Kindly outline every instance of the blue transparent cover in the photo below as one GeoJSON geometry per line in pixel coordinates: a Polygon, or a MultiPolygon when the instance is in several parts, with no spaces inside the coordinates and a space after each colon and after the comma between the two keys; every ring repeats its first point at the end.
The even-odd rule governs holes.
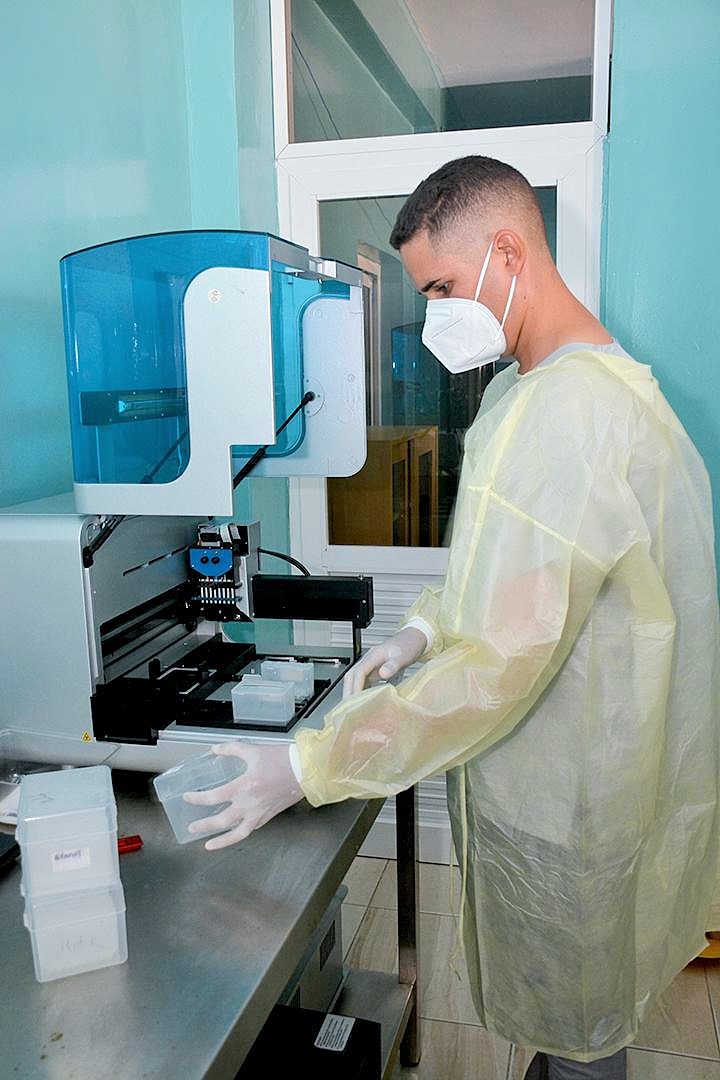
{"type": "MultiPolygon", "coordinates": [[[[297,253],[298,270],[306,268],[306,251],[262,233],[228,231],[194,231],[150,235],[117,241],[67,255],[60,263],[75,482],[98,484],[161,484],[177,479],[187,467],[191,451],[189,429],[182,300],[189,284],[198,273],[215,266],[261,269],[270,271],[275,399],[277,425],[296,407],[303,393],[301,314],[307,304],[321,292],[346,288],[296,276],[295,267],[288,265],[288,253],[297,253]]],[[[301,412],[282,434],[269,454],[286,455],[298,447],[304,435],[304,418],[301,412]]],[[[239,446],[232,451],[238,460],[250,455],[257,447],[239,446]]]]}

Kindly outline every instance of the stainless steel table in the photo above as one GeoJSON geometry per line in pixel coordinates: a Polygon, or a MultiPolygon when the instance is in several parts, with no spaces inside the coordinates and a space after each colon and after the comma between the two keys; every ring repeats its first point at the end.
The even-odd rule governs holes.
{"type": "MultiPolygon", "coordinates": [[[[124,965],[43,984],[34,979],[29,935],[23,926],[18,869],[0,878],[0,936],[3,976],[0,989],[0,1070],[3,1077],[31,1080],[184,1080],[232,1078],[301,958],[307,944],[383,804],[351,801],[313,810],[303,801],[236,846],[210,854],[199,844],[176,846],[161,807],[148,796],[148,778],[140,774],[114,774],[121,834],[141,833],[144,848],[121,857],[121,874],[126,896],[129,958],[124,965]]],[[[415,793],[413,788],[397,798],[400,977],[353,971],[335,1010],[383,1022],[384,1077],[391,1075],[398,1053],[407,1065],[419,1060],[416,943],[417,902],[415,793]]]]}

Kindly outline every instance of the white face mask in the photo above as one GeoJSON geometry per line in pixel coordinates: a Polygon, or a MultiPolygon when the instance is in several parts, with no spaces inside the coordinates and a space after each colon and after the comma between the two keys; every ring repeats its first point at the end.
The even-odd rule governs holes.
{"type": "Polygon", "coordinates": [[[473,300],[458,298],[443,298],[428,301],[422,335],[422,342],[451,373],[456,374],[482,367],[499,359],[507,350],[504,327],[513,298],[517,279],[513,276],[504,313],[500,324],[491,310],[477,300],[486,274],[493,248],[492,241],[483,262],[473,300]]]}

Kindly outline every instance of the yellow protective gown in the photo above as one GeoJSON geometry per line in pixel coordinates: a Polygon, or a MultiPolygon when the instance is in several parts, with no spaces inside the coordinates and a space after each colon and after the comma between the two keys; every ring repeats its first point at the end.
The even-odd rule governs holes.
{"type": "Polygon", "coordinates": [[[388,796],[440,770],[448,770],[448,799],[456,851],[465,871],[464,944],[474,1001],[483,1025],[517,1043],[583,1061],[609,1055],[632,1041],[645,1012],[681,968],[702,949],[718,859],[718,690],[720,671],[711,501],[707,475],[701,459],[646,366],[602,352],[577,350],[517,378],[468,430],[445,586],[423,594],[414,608],[436,631],[433,653],[420,671],[399,685],[371,688],[333,708],[322,730],[297,735],[305,795],[315,805],[356,797],[388,796]]]}

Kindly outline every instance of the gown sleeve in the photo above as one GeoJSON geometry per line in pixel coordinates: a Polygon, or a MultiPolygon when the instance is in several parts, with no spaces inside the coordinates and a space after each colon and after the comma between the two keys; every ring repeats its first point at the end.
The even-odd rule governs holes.
{"type": "Polygon", "coordinates": [[[440,590],[425,590],[413,610],[434,628],[434,647],[420,670],[399,685],[375,686],[343,701],[328,713],[323,730],[303,730],[296,737],[304,794],[313,805],[355,798],[388,797],[439,771],[460,765],[508,735],[532,707],[566,660],[613,566],[632,545],[647,538],[644,522],[625,478],[633,439],[631,409],[615,399],[614,389],[581,368],[581,373],[542,380],[515,398],[498,419],[494,408],[468,434],[446,581],[440,590]]]}

